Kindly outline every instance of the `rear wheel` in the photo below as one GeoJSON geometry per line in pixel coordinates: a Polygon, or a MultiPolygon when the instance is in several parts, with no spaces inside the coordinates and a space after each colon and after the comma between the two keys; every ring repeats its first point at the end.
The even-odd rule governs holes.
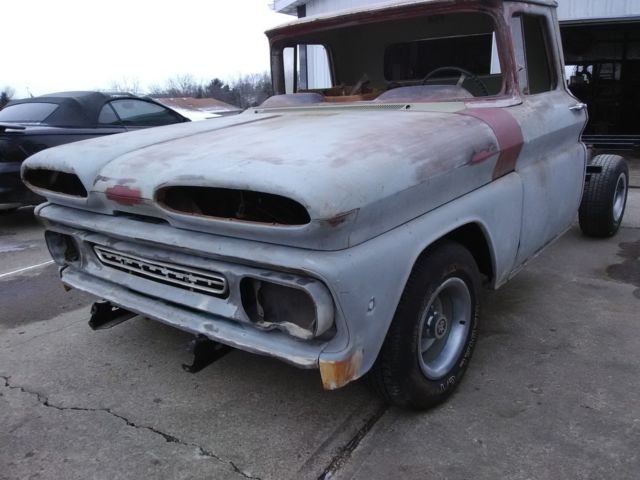
{"type": "Polygon", "coordinates": [[[388,403],[399,406],[422,409],[430,407],[446,399],[456,388],[467,368],[476,339],[479,312],[478,297],[480,286],[480,277],[476,263],[470,252],[457,243],[447,242],[434,247],[418,260],[410,277],[380,353],[369,375],[370,382],[379,395],[388,403]]]}
{"type": "Polygon", "coordinates": [[[623,157],[616,155],[598,155],[592,161],[590,166],[600,168],[600,173],[591,173],[585,187],[579,211],[579,224],[584,234],[593,237],[611,237],[618,231],[625,211],[628,191],[629,172],[627,164],[623,157]]]}

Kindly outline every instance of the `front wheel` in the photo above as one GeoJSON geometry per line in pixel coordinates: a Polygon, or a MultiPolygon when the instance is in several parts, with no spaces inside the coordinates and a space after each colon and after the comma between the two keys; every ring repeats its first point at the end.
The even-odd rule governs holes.
{"type": "Polygon", "coordinates": [[[625,211],[628,192],[629,174],[628,166],[624,158],[617,155],[599,155],[592,160],[590,167],[596,171],[588,175],[579,211],[579,224],[584,234],[593,237],[611,237],[618,231],[625,211]]]}
{"type": "Polygon", "coordinates": [[[480,277],[476,263],[469,251],[457,243],[449,242],[437,245],[418,260],[409,279],[380,353],[369,375],[370,382],[379,395],[387,402],[396,406],[423,409],[440,403],[454,391],[467,368],[476,341],[479,312],[479,301],[480,277]]]}

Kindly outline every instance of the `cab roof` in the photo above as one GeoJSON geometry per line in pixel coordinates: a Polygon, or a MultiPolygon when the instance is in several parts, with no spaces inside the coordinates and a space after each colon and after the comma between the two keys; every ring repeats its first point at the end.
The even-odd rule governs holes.
{"type": "Polygon", "coordinates": [[[521,3],[539,5],[555,8],[558,6],[557,0],[387,0],[356,8],[345,9],[323,14],[301,18],[278,26],[265,32],[270,40],[292,31],[296,31],[299,27],[305,30],[313,28],[313,25],[336,24],[341,24],[340,17],[351,17],[343,19],[346,21],[356,21],[361,17],[367,17],[371,15],[382,15],[386,12],[393,13],[407,9],[426,7],[430,5],[437,6],[456,5],[454,4],[484,6],[499,5],[506,3],[521,3]]]}

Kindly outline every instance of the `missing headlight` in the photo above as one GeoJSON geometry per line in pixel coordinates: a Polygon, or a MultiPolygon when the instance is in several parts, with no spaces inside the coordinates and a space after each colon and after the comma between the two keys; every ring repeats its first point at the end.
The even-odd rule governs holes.
{"type": "Polygon", "coordinates": [[[208,187],[180,186],[171,186],[160,189],[156,194],[156,201],[163,207],[173,211],[188,214],[250,222],[286,225],[290,226],[307,224],[310,220],[309,214],[305,207],[296,201],[279,195],[254,191],[208,187]]]}
{"type": "Polygon", "coordinates": [[[79,250],[75,241],[70,235],[63,234],[48,230],[45,233],[45,238],[46,244],[51,256],[56,263],[63,266],[69,264],[78,262],[80,259],[80,255],[79,250]]]}
{"type": "Polygon", "coordinates": [[[50,169],[36,169],[26,168],[24,172],[24,181],[31,186],[58,193],[73,196],[86,198],[88,193],[77,175],[50,169]]]}
{"type": "Polygon", "coordinates": [[[313,298],[306,291],[297,288],[252,278],[245,278],[241,281],[240,288],[243,308],[250,320],[258,326],[267,327],[275,327],[285,331],[292,335],[300,338],[309,339],[322,335],[332,325],[323,318],[319,320],[316,305],[313,298]]]}

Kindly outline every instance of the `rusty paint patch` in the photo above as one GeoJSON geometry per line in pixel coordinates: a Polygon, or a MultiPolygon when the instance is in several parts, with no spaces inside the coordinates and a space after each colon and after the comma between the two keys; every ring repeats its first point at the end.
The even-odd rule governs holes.
{"type": "Polygon", "coordinates": [[[93,185],[95,185],[99,182],[107,182],[112,180],[111,177],[104,176],[100,175],[97,175],[93,183],[93,185]]]}
{"type": "Polygon", "coordinates": [[[471,164],[480,163],[492,157],[498,153],[498,149],[496,145],[490,145],[487,149],[479,151],[474,153],[471,159],[471,164]]]}
{"type": "Polygon", "coordinates": [[[492,176],[494,180],[509,173],[514,170],[518,158],[524,142],[521,128],[515,118],[503,108],[481,108],[479,109],[469,109],[459,112],[459,114],[473,117],[483,121],[493,130],[498,142],[500,154],[492,176]]]}
{"type": "Polygon", "coordinates": [[[119,185],[125,185],[129,183],[133,183],[137,180],[133,178],[128,178],[118,179],[106,176],[100,175],[98,175],[94,181],[93,184],[95,185],[99,182],[115,182],[119,185]]]}
{"type": "Polygon", "coordinates": [[[143,201],[140,189],[134,189],[125,185],[117,185],[112,187],[107,188],[105,192],[108,199],[116,202],[120,204],[130,206],[142,203],[143,201]]]}
{"type": "Polygon", "coordinates": [[[341,225],[345,223],[357,214],[358,209],[354,209],[345,213],[339,214],[331,218],[322,221],[332,228],[336,228],[341,225]]]}
{"type": "Polygon", "coordinates": [[[321,377],[323,384],[323,388],[327,390],[334,390],[342,387],[346,385],[357,378],[362,363],[363,355],[362,350],[358,350],[344,360],[336,362],[332,362],[320,361],[319,365],[321,377]]]}

